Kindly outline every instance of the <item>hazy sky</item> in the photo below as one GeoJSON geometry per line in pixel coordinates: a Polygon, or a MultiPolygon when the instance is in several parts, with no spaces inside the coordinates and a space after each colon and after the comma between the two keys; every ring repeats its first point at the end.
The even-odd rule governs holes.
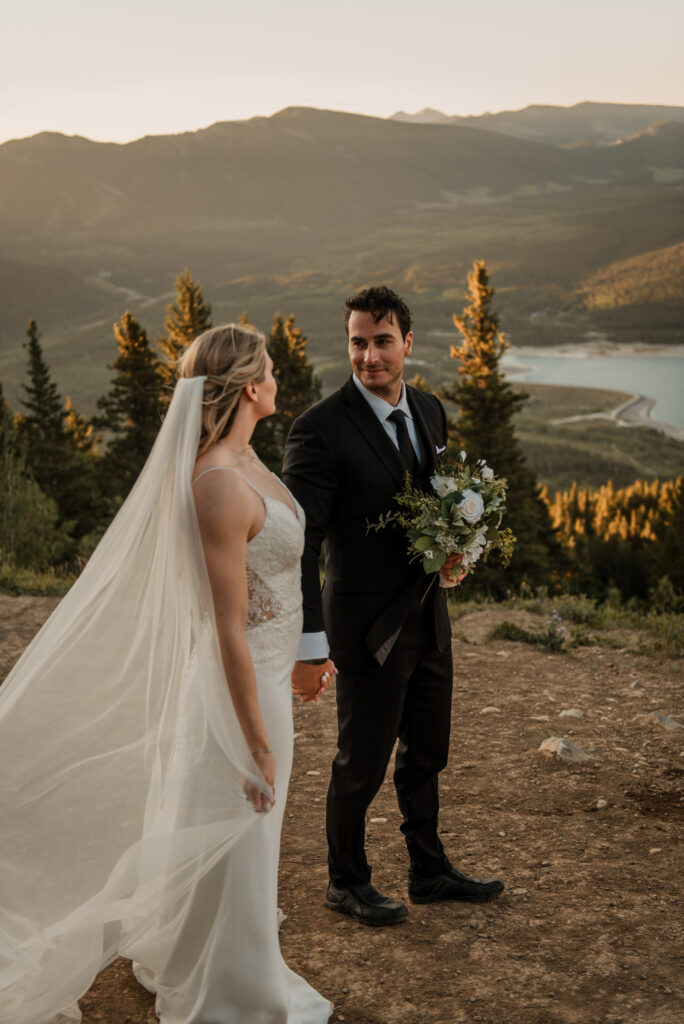
{"type": "Polygon", "coordinates": [[[684,105],[682,54],[684,4],[679,0],[393,0],[165,0],[24,0],[5,7],[0,36],[0,142],[48,129],[103,140],[126,141],[143,135],[192,130],[219,121],[269,114],[289,105],[315,106],[385,116],[401,108],[412,112],[429,105],[452,115],[515,109],[534,103],[569,105],[583,100],[684,105]]]}

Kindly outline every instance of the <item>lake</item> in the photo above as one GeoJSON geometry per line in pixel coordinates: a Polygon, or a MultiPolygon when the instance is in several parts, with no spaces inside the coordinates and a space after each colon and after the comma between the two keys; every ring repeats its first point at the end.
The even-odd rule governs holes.
{"type": "Polygon", "coordinates": [[[591,355],[567,356],[535,354],[511,350],[502,358],[502,369],[511,379],[535,383],[590,387],[643,395],[656,401],[650,417],[656,421],[684,426],[684,358],[664,356],[595,356],[591,355]]]}

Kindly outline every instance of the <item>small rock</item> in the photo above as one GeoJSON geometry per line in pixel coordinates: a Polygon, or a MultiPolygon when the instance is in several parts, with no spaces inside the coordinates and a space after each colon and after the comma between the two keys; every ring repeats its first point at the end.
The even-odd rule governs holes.
{"type": "Polygon", "coordinates": [[[519,887],[512,890],[512,894],[518,896],[522,895],[526,895],[528,892],[527,888],[519,887]]]}
{"type": "Polygon", "coordinates": [[[309,776],[318,776],[321,774],[320,771],[314,770],[310,770],[305,773],[309,776]]]}
{"type": "Polygon", "coordinates": [[[667,731],[675,731],[680,729],[684,729],[684,725],[670,717],[660,712],[654,711],[654,712],[642,714],[635,717],[635,721],[640,721],[646,724],[657,724],[667,731]]]}
{"type": "Polygon", "coordinates": [[[550,715],[539,715],[531,716],[531,720],[543,722],[550,722],[550,715]]]}
{"type": "Polygon", "coordinates": [[[583,717],[583,710],[576,708],[571,708],[560,711],[560,717],[576,719],[583,717]]]}
{"type": "Polygon", "coordinates": [[[538,749],[543,752],[548,756],[555,756],[559,761],[576,762],[582,762],[590,759],[590,755],[564,737],[549,737],[543,741],[538,749]]]}
{"type": "Polygon", "coordinates": [[[506,651],[501,651],[501,650],[496,652],[496,656],[506,658],[510,657],[510,652],[506,651]]]}
{"type": "Polygon", "coordinates": [[[640,680],[636,679],[631,682],[630,687],[631,689],[644,688],[644,685],[640,680]]]}
{"type": "Polygon", "coordinates": [[[551,862],[547,860],[544,860],[540,862],[540,866],[545,867],[550,866],[551,864],[551,862]]]}
{"type": "Polygon", "coordinates": [[[649,850],[649,855],[654,855],[658,854],[662,852],[662,848],[660,848],[654,847],[649,850]]]}
{"type": "Polygon", "coordinates": [[[387,823],[388,818],[384,817],[374,817],[370,819],[370,823],[377,824],[382,824],[387,823]]]}
{"type": "Polygon", "coordinates": [[[596,809],[602,809],[608,807],[608,801],[601,797],[596,800],[595,805],[596,809]]]}
{"type": "Polygon", "coordinates": [[[487,706],[481,710],[480,714],[496,714],[500,713],[500,708],[493,706],[487,706]]]}
{"type": "Polygon", "coordinates": [[[506,832],[504,831],[499,831],[498,833],[499,837],[504,837],[506,836],[506,832]]]}

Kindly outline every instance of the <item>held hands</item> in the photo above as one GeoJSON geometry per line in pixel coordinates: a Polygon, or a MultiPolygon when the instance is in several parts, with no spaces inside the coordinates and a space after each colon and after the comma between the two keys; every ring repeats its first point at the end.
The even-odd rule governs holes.
{"type": "Polygon", "coordinates": [[[269,799],[268,795],[248,780],[243,780],[243,789],[253,808],[257,812],[269,812],[275,803],[275,759],[271,751],[261,750],[251,751],[254,760],[265,781],[273,793],[273,800],[269,799]]]}
{"type": "Polygon", "coordinates": [[[337,671],[334,663],[330,658],[317,664],[313,664],[302,661],[295,661],[292,673],[292,689],[294,694],[300,696],[302,703],[311,701],[318,702],[318,698],[328,687],[337,671]]]}
{"type": "Polygon", "coordinates": [[[461,583],[467,574],[465,570],[461,571],[454,579],[451,570],[462,561],[462,554],[453,554],[448,556],[442,568],[439,573],[440,577],[440,586],[448,588],[453,587],[461,583]]]}

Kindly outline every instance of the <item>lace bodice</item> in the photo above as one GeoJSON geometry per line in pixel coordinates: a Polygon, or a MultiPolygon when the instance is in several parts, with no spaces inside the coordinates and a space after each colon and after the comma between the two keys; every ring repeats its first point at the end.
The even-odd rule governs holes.
{"type": "Polygon", "coordinates": [[[301,574],[300,563],[304,545],[305,516],[301,507],[282,483],[278,481],[284,492],[283,500],[266,495],[246,476],[238,470],[227,467],[209,467],[204,473],[222,470],[238,474],[259,494],[264,504],[265,518],[261,530],[247,543],[246,564],[249,599],[246,627],[248,643],[253,660],[262,664],[271,661],[294,661],[301,631],[301,574]],[[286,494],[290,497],[297,514],[286,504],[286,494]]]}

